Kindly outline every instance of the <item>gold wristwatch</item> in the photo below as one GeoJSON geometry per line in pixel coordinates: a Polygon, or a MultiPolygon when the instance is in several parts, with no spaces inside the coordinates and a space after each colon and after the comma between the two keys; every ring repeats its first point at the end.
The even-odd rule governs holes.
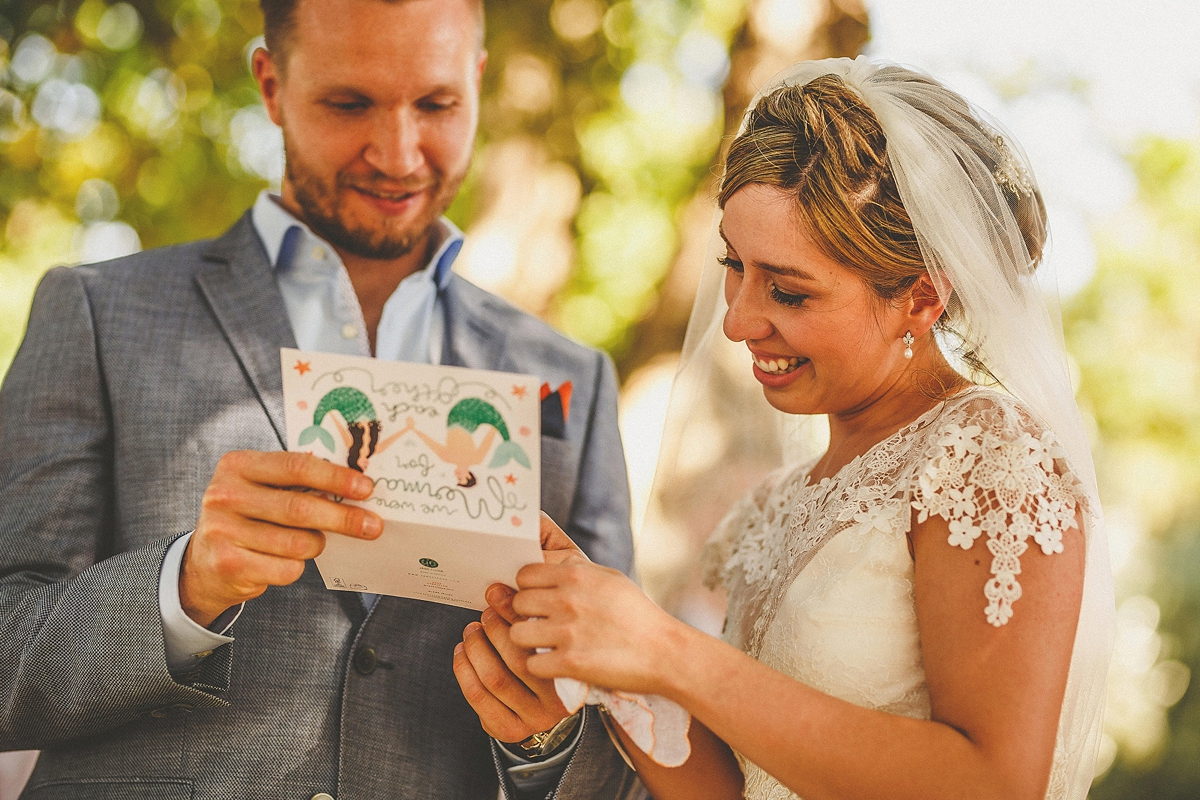
{"type": "Polygon", "coordinates": [[[550,755],[568,739],[579,723],[580,713],[577,713],[564,718],[549,730],[536,733],[517,744],[526,758],[535,759],[546,757],[550,755]]]}

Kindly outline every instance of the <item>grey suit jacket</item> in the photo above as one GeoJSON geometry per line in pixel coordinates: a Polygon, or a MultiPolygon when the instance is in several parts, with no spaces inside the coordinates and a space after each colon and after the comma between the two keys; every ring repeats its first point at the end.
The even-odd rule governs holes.
{"type": "MultiPolygon", "coordinates": [[[[220,239],[161,249],[98,265],[50,271],[36,293],[27,334],[0,392],[0,749],[42,748],[43,753],[23,798],[307,799],[322,791],[342,800],[384,798],[495,799],[498,777],[491,746],[451,673],[452,650],[475,612],[418,601],[382,596],[368,615],[356,594],[326,591],[312,563],[299,581],[250,601],[231,632],[237,639],[206,658],[199,670],[180,683],[167,671],[157,589],[160,567],[169,542],[195,526],[202,494],[221,454],[234,449],[281,450],[284,430],[278,349],[295,343],[271,269],[247,215],[220,239]],[[375,669],[355,669],[353,655],[369,646],[377,653],[375,669]]],[[[570,342],[533,318],[455,276],[445,291],[445,363],[533,374],[555,386],[570,379],[575,389],[564,439],[543,439],[543,507],[596,561],[628,571],[631,560],[628,487],[616,420],[615,373],[605,355],[570,342]]],[[[635,788],[596,720],[588,717],[582,741],[558,791],[558,797],[610,797],[635,788]]]]}

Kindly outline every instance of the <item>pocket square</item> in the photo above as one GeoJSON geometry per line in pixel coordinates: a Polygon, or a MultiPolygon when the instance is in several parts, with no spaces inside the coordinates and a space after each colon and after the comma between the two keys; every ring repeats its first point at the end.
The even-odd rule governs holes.
{"type": "Polygon", "coordinates": [[[558,439],[565,439],[565,426],[569,417],[572,383],[568,381],[560,385],[558,389],[552,391],[548,383],[543,383],[540,390],[541,428],[542,435],[558,439]]]}

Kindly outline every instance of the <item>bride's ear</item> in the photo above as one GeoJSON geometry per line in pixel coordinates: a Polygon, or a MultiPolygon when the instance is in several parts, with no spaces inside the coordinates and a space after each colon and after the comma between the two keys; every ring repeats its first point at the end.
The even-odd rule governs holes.
{"type": "Polygon", "coordinates": [[[919,277],[910,291],[908,300],[905,306],[908,328],[917,336],[922,335],[932,329],[945,310],[945,302],[939,294],[931,277],[927,273],[919,277]]]}

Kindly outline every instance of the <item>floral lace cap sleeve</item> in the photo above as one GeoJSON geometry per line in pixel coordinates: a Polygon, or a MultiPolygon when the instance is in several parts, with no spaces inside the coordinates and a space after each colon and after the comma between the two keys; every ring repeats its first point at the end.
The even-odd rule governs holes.
{"type": "Polygon", "coordinates": [[[986,621],[999,628],[1013,616],[1013,603],[1021,597],[1021,556],[1027,551],[1030,539],[1048,555],[1064,552],[1063,533],[1077,526],[1076,510],[1087,502],[1080,484],[1066,462],[1065,454],[1054,434],[1040,426],[1018,402],[996,392],[973,392],[965,400],[950,405],[928,436],[924,462],[916,477],[912,505],[918,513],[918,523],[937,515],[949,522],[948,544],[968,550],[986,533],[986,547],[992,553],[991,578],[984,588],[986,621]]]}

